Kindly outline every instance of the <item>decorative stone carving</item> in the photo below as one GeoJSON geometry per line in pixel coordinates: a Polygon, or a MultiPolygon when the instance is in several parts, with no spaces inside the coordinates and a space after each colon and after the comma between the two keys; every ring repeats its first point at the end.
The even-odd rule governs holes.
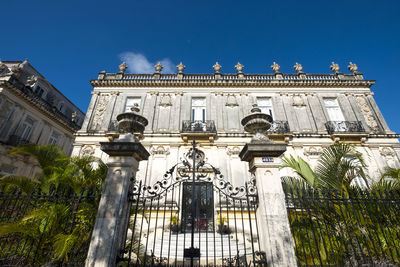
{"type": "Polygon", "coordinates": [[[159,62],[154,66],[155,70],[155,73],[161,73],[162,69],[163,69],[163,65],[159,62]]]}
{"type": "Polygon", "coordinates": [[[238,74],[239,73],[243,73],[244,66],[239,62],[235,65],[235,68],[238,74]]]}
{"type": "Polygon", "coordinates": [[[237,146],[232,146],[234,147],[228,147],[226,151],[227,155],[232,156],[236,156],[238,157],[240,153],[241,149],[241,148],[237,146]]]}
{"type": "Polygon", "coordinates": [[[381,155],[386,158],[392,158],[396,156],[396,154],[392,148],[388,147],[381,147],[379,150],[381,155]]]}
{"type": "Polygon", "coordinates": [[[331,71],[336,74],[337,72],[338,74],[339,69],[340,69],[338,64],[337,64],[333,62],[332,62],[330,66],[331,71]]]}
{"type": "Polygon", "coordinates": [[[235,95],[233,94],[228,94],[227,97],[226,106],[231,107],[239,106],[238,105],[238,103],[235,95]]]}
{"type": "Polygon", "coordinates": [[[323,148],[318,146],[312,146],[308,147],[304,147],[303,150],[304,155],[309,158],[317,158],[322,154],[323,150],[323,148]]]}
{"type": "Polygon", "coordinates": [[[95,112],[91,128],[94,130],[99,130],[101,127],[103,122],[104,114],[106,110],[107,105],[109,96],[108,94],[100,94],[98,102],[95,108],[95,112]]]}
{"type": "Polygon", "coordinates": [[[395,168],[396,166],[396,154],[394,150],[392,148],[388,147],[383,147],[379,148],[379,151],[384,160],[387,164],[390,167],[395,168]]]}
{"type": "Polygon", "coordinates": [[[119,65],[119,69],[120,73],[124,73],[128,67],[129,66],[125,63],[127,62],[123,62],[119,65]]]}
{"type": "Polygon", "coordinates": [[[34,85],[36,83],[37,79],[37,77],[33,75],[31,76],[29,76],[26,81],[26,86],[30,86],[30,87],[34,85]]]}
{"type": "Polygon", "coordinates": [[[292,99],[292,106],[300,108],[301,107],[307,106],[306,105],[303,99],[300,95],[294,95],[292,99]]]}
{"type": "Polygon", "coordinates": [[[244,127],[244,130],[249,133],[254,134],[254,135],[251,141],[253,143],[263,142],[263,143],[267,142],[271,142],[268,137],[264,135],[271,127],[272,121],[272,117],[269,115],[261,112],[261,110],[258,106],[257,104],[253,104],[253,108],[251,110],[251,114],[247,115],[246,117],[242,119],[241,123],[244,127]]]}
{"type": "Polygon", "coordinates": [[[179,65],[176,66],[178,71],[178,73],[183,73],[185,68],[186,68],[185,64],[184,66],[182,62],[180,62],[179,65]]]}
{"type": "Polygon", "coordinates": [[[170,150],[169,147],[160,145],[158,146],[152,146],[151,150],[150,148],[150,153],[153,155],[158,156],[156,155],[165,156],[170,154],[170,150]]]}
{"type": "Polygon", "coordinates": [[[213,64],[214,73],[220,73],[221,68],[222,68],[220,64],[217,62],[216,62],[214,66],[213,64]]]}
{"type": "Polygon", "coordinates": [[[271,68],[274,72],[275,73],[279,73],[280,71],[280,64],[279,66],[276,62],[272,62],[274,63],[270,66],[271,68]]]}
{"type": "Polygon", "coordinates": [[[75,122],[75,121],[77,117],[77,113],[78,112],[74,111],[71,116],[71,121],[74,122],[75,122]]]}
{"type": "Polygon", "coordinates": [[[164,94],[161,96],[160,103],[159,105],[163,107],[173,106],[172,105],[172,103],[170,94],[164,94]]]}
{"type": "Polygon", "coordinates": [[[139,106],[136,102],[132,108],[131,107],[131,112],[126,112],[119,114],[116,118],[118,122],[118,128],[121,134],[116,142],[139,142],[137,138],[134,134],[138,134],[139,138],[143,138],[143,133],[145,128],[148,124],[148,120],[144,117],[138,114],[140,110],[139,106]]]}
{"type": "Polygon", "coordinates": [[[84,145],[81,151],[81,156],[90,156],[94,155],[95,151],[95,147],[93,146],[88,145],[84,145]]]}
{"type": "Polygon", "coordinates": [[[367,124],[371,129],[374,132],[379,132],[379,127],[375,119],[373,114],[368,105],[368,104],[363,96],[359,96],[355,98],[360,107],[362,113],[365,119],[367,124]]]}
{"type": "Polygon", "coordinates": [[[296,62],[296,63],[293,67],[296,72],[298,73],[302,73],[303,68],[302,65],[296,62]]]}
{"type": "Polygon", "coordinates": [[[8,71],[8,67],[1,61],[0,62],[0,75],[1,75],[7,71],[8,71]]]}
{"type": "Polygon", "coordinates": [[[350,62],[348,66],[348,70],[354,74],[358,71],[358,69],[357,65],[351,62],[350,62]]]}
{"type": "Polygon", "coordinates": [[[17,65],[13,65],[11,68],[12,75],[13,74],[17,76],[19,76],[21,72],[21,68],[20,64],[15,64],[17,65]]]}

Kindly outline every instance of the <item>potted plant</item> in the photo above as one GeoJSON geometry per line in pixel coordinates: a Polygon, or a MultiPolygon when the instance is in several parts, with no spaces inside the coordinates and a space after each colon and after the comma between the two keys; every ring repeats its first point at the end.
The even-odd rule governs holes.
{"type": "Polygon", "coordinates": [[[177,215],[175,215],[170,217],[170,229],[172,233],[178,233],[180,230],[180,221],[177,215]]]}
{"type": "Polygon", "coordinates": [[[224,217],[222,216],[218,216],[217,219],[217,233],[222,234],[229,234],[232,232],[226,224],[228,220],[224,217]]]}

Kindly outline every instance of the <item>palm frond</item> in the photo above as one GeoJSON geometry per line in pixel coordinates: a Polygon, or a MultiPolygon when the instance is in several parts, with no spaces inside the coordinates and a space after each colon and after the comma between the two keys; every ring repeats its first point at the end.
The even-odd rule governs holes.
{"type": "Polygon", "coordinates": [[[7,189],[12,189],[16,188],[20,189],[23,193],[28,195],[32,193],[36,186],[40,184],[37,179],[31,179],[24,176],[18,175],[7,175],[0,178],[0,185],[2,184],[7,186],[9,188],[7,189]]]}
{"type": "Polygon", "coordinates": [[[75,247],[80,241],[80,237],[75,230],[73,233],[69,234],[60,234],[56,235],[54,239],[55,241],[53,245],[54,257],[58,260],[65,259],[65,261],[68,261],[68,254],[73,251],[75,247]]]}
{"type": "Polygon", "coordinates": [[[314,172],[308,163],[301,158],[299,156],[296,160],[291,154],[290,157],[282,157],[282,160],[283,164],[280,168],[290,168],[295,171],[296,174],[298,175],[308,183],[311,187],[315,187],[317,185],[318,181],[316,174],[314,172]]]}
{"type": "Polygon", "coordinates": [[[17,154],[28,154],[32,156],[37,160],[45,174],[48,172],[47,168],[56,165],[57,160],[61,158],[66,158],[66,156],[59,146],[53,144],[44,146],[31,144],[29,144],[22,146],[13,148],[9,153],[10,155],[17,154]]]}

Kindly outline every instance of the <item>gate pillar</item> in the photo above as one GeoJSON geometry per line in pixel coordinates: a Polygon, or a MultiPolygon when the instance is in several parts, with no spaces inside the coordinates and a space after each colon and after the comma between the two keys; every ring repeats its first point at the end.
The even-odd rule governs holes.
{"type": "Polygon", "coordinates": [[[115,142],[105,143],[101,143],[101,150],[108,154],[109,158],[107,163],[108,167],[108,171],[99,205],[98,211],[86,262],[86,267],[93,266],[99,267],[100,266],[115,266],[119,250],[124,239],[125,234],[130,211],[129,209],[128,194],[132,177],[134,178],[138,168],[139,161],[148,159],[149,154],[140,142],[126,142],[118,140],[115,142]]]}
{"type": "Polygon", "coordinates": [[[257,141],[246,144],[239,155],[241,160],[249,162],[249,171],[255,175],[256,183],[258,191],[259,203],[256,213],[259,230],[259,241],[262,249],[266,254],[267,266],[297,266],[287,212],[285,201],[285,197],[280,178],[278,157],[286,151],[286,144],[279,144],[268,141],[257,141]]]}

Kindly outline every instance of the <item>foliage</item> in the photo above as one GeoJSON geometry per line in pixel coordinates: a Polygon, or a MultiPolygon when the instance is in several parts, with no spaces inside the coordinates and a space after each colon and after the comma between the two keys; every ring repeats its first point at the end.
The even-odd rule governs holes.
{"type": "Polygon", "coordinates": [[[171,216],[170,219],[170,223],[173,225],[178,225],[180,221],[177,215],[173,215],[175,216],[171,216]]]}
{"type": "Polygon", "coordinates": [[[291,168],[298,177],[287,176],[282,178],[282,185],[285,192],[289,219],[296,254],[299,265],[338,266],[391,263],[400,264],[400,224],[399,180],[400,170],[388,168],[378,183],[362,188],[351,186],[351,181],[356,177],[366,179],[364,171],[366,167],[361,154],[352,146],[344,144],[334,144],[324,150],[314,170],[300,156],[296,159],[292,156],[283,158],[284,167],[291,168]]]}
{"type": "MultiPolygon", "coordinates": [[[[334,190],[338,190],[340,192],[347,192],[350,188],[351,181],[356,177],[360,177],[366,181],[366,175],[364,171],[366,166],[360,152],[356,151],[355,147],[347,144],[337,143],[324,149],[321,156],[314,171],[309,164],[300,157],[295,158],[291,155],[288,157],[282,157],[283,164],[281,168],[291,168],[301,179],[303,186],[305,181],[311,188],[322,188],[334,190]]],[[[295,178],[284,177],[284,180],[290,183],[296,183],[295,178]]]]}
{"type": "Polygon", "coordinates": [[[350,188],[346,196],[341,196],[338,191],[309,189],[287,186],[285,188],[289,220],[294,241],[296,254],[299,265],[321,265],[326,266],[331,265],[340,266],[387,263],[400,264],[400,238],[399,234],[400,228],[400,215],[398,211],[400,207],[399,197],[400,191],[383,191],[379,189],[370,189],[350,188]]]}
{"type": "Polygon", "coordinates": [[[220,215],[219,214],[216,220],[217,221],[217,225],[225,225],[226,222],[227,224],[227,218],[224,217],[220,215]]]}
{"type": "Polygon", "coordinates": [[[387,167],[381,177],[377,184],[372,185],[377,188],[382,188],[387,190],[391,189],[395,189],[400,190],[400,169],[387,167]]]}
{"type": "Polygon", "coordinates": [[[0,240],[6,243],[0,255],[1,260],[13,258],[17,255],[31,265],[41,265],[47,262],[69,262],[72,256],[76,258],[79,253],[86,253],[87,247],[95,219],[100,191],[107,172],[107,166],[96,158],[89,156],[68,158],[60,148],[54,145],[43,146],[35,145],[28,145],[15,148],[9,154],[23,153],[30,155],[36,159],[42,169],[32,179],[16,175],[8,175],[0,178],[0,185],[4,185],[0,201],[0,240]]]}

